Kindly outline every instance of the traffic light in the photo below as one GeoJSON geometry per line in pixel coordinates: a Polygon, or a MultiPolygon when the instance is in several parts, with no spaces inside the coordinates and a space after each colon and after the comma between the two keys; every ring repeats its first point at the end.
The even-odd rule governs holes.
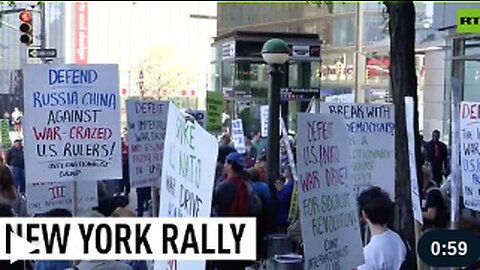
{"type": "Polygon", "coordinates": [[[19,29],[21,32],[20,41],[28,46],[32,44],[33,42],[33,33],[32,16],[31,12],[27,11],[22,11],[19,16],[19,18],[21,22],[19,29]]]}

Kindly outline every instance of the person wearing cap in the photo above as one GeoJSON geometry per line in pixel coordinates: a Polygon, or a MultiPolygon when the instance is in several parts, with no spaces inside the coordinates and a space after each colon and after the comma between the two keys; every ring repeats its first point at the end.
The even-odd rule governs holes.
{"type": "Polygon", "coordinates": [[[20,193],[25,194],[25,174],[24,170],[25,166],[24,161],[24,154],[23,150],[22,139],[18,138],[13,141],[14,142],[13,146],[8,150],[7,154],[6,163],[10,166],[14,178],[15,186],[19,189],[20,193]]]}
{"type": "MultiPolygon", "coordinates": [[[[215,190],[213,196],[213,205],[216,211],[218,217],[245,217],[249,215],[249,189],[247,185],[246,173],[245,172],[245,161],[243,155],[236,152],[232,152],[226,156],[224,165],[226,174],[227,175],[225,180],[221,182],[215,190]]],[[[249,263],[244,261],[218,261],[216,269],[219,270],[244,270],[249,263]]]]}

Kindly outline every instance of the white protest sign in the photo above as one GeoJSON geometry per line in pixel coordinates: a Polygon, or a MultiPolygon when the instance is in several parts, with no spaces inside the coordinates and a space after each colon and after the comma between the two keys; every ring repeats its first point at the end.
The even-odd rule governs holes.
{"type": "Polygon", "coordinates": [[[297,165],[300,181],[298,185],[299,193],[300,210],[302,237],[304,241],[304,249],[305,269],[350,269],[363,264],[364,260],[363,248],[357,213],[357,203],[348,179],[348,159],[349,151],[347,142],[348,138],[345,122],[339,115],[300,113],[297,116],[297,143],[298,155],[297,165]],[[330,258],[324,260],[319,258],[330,258]]]}
{"type": "Polygon", "coordinates": [[[234,143],[235,149],[236,149],[238,153],[242,154],[246,153],[246,147],[245,143],[242,119],[235,119],[237,120],[232,120],[232,139],[234,143]]]}
{"type": "Polygon", "coordinates": [[[38,173],[41,172],[42,182],[49,182],[45,179],[54,179],[59,182],[75,180],[92,181],[110,179],[118,179],[122,178],[121,159],[119,79],[118,65],[28,65],[24,68],[25,80],[25,110],[24,127],[25,147],[26,179],[28,183],[38,180],[38,173]]]}
{"type": "Polygon", "coordinates": [[[206,110],[192,110],[194,111],[190,111],[190,112],[197,122],[202,128],[206,129],[207,117],[206,110]]]}
{"type": "MultiPolygon", "coordinates": [[[[27,212],[31,215],[38,213],[43,213],[56,208],[63,208],[68,210],[72,210],[73,188],[74,185],[72,181],[65,182],[44,182],[28,183],[26,184],[27,204],[27,212]]],[[[93,207],[98,206],[97,182],[87,181],[77,182],[77,214],[79,216],[90,213],[93,207]]]]}
{"type": "MultiPolygon", "coordinates": [[[[218,150],[218,143],[215,137],[211,135],[197,124],[190,121],[186,121],[184,114],[178,110],[175,106],[171,105],[168,112],[167,129],[165,141],[165,157],[163,161],[161,181],[161,188],[159,217],[209,217],[211,208],[213,186],[218,150]]],[[[177,269],[183,270],[198,269],[205,269],[205,261],[157,261],[154,269],[159,270],[171,269],[167,265],[176,265],[177,269]]]]}
{"type": "Polygon", "coordinates": [[[461,115],[460,119],[461,131],[461,157],[463,198],[465,207],[476,211],[480,211],[480,150],[480,121],[478,120],[480,117],[480,103],[472,102],[461,102],[461,115]]]}
{"type": "Polygon", "coordinates": [[[379,186],[393,197],[394,196],[395,178],[395,126],[394,109],[393,105],[364,104],[348,103],[323,103],[321,106],[321,113],[337,114],[344,118],[349,133],[350,151],[349,161],[350,163],[350,173],[349,178],[357,196],[364,190],[371,186],[379,186]]]}
{"type": "Polygon", "coordinates": [[[159,186],[163,157],[164,144],[169,102],[165,101],[128,100],[126,102],[128,129],[128,139],[130,175],[131,188],[155,186],[159,186]]]}
{"type": "Polygon", "coordinates": [[[261,121],[261,136],[265,138],[268,136],[269,110],[269,106],[267,105],[265,105],[260,107],[261,121]]]}
{"type": "Polygon", "coordinates": [[[324,101],[333,103],[335,102],[338,103],[354,103],[355,101],[354,99],[355,97],[353,93],[347,93],[349,94],[345,94],[326,96],[324,101]]]}
{"type": "Polygon", "coordinates": [[[421,224],[423,224],[423,216],[421,207],[420,202],[420,194],[418,185],[417,170],[417,165],[415,153],[415,146],[414,123],[414,105],[412,97],[405,97],[405,113],[406,119],[407,139],[409,155],[410,181],[411,179],[411,193],[412,209],[414,218],[421,224]]]}

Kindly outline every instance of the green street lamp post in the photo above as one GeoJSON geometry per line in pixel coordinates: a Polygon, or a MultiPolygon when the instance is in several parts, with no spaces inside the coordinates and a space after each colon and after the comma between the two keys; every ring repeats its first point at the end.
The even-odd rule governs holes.
{"type": "Polygon", "coordinates": [[[289,47],[282,39],[270,39],[264,43],[261,53],[264,60],[270,67],[269,73],[270,77],[268,97],[269,110],[268,125],[267,164],[268,182],[272,183],[279,178],[280,170],[279,148],[280,134],[279,128],[280,109],[280,90],[283,74],[282,67],[289,58],[289,47]]]}

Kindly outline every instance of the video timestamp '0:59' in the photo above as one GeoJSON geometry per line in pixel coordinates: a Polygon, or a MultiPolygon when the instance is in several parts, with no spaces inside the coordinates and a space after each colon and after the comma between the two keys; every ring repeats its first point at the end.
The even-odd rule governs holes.
{"type": "Polygon", "coordinates": [[[473,265],[477,261],[480,256],[480,241],[473,232],[465,230],[432,230],[423,234],[418,243],[418,253],[423,262],[432,267],[465,267],[473,265]]]}

